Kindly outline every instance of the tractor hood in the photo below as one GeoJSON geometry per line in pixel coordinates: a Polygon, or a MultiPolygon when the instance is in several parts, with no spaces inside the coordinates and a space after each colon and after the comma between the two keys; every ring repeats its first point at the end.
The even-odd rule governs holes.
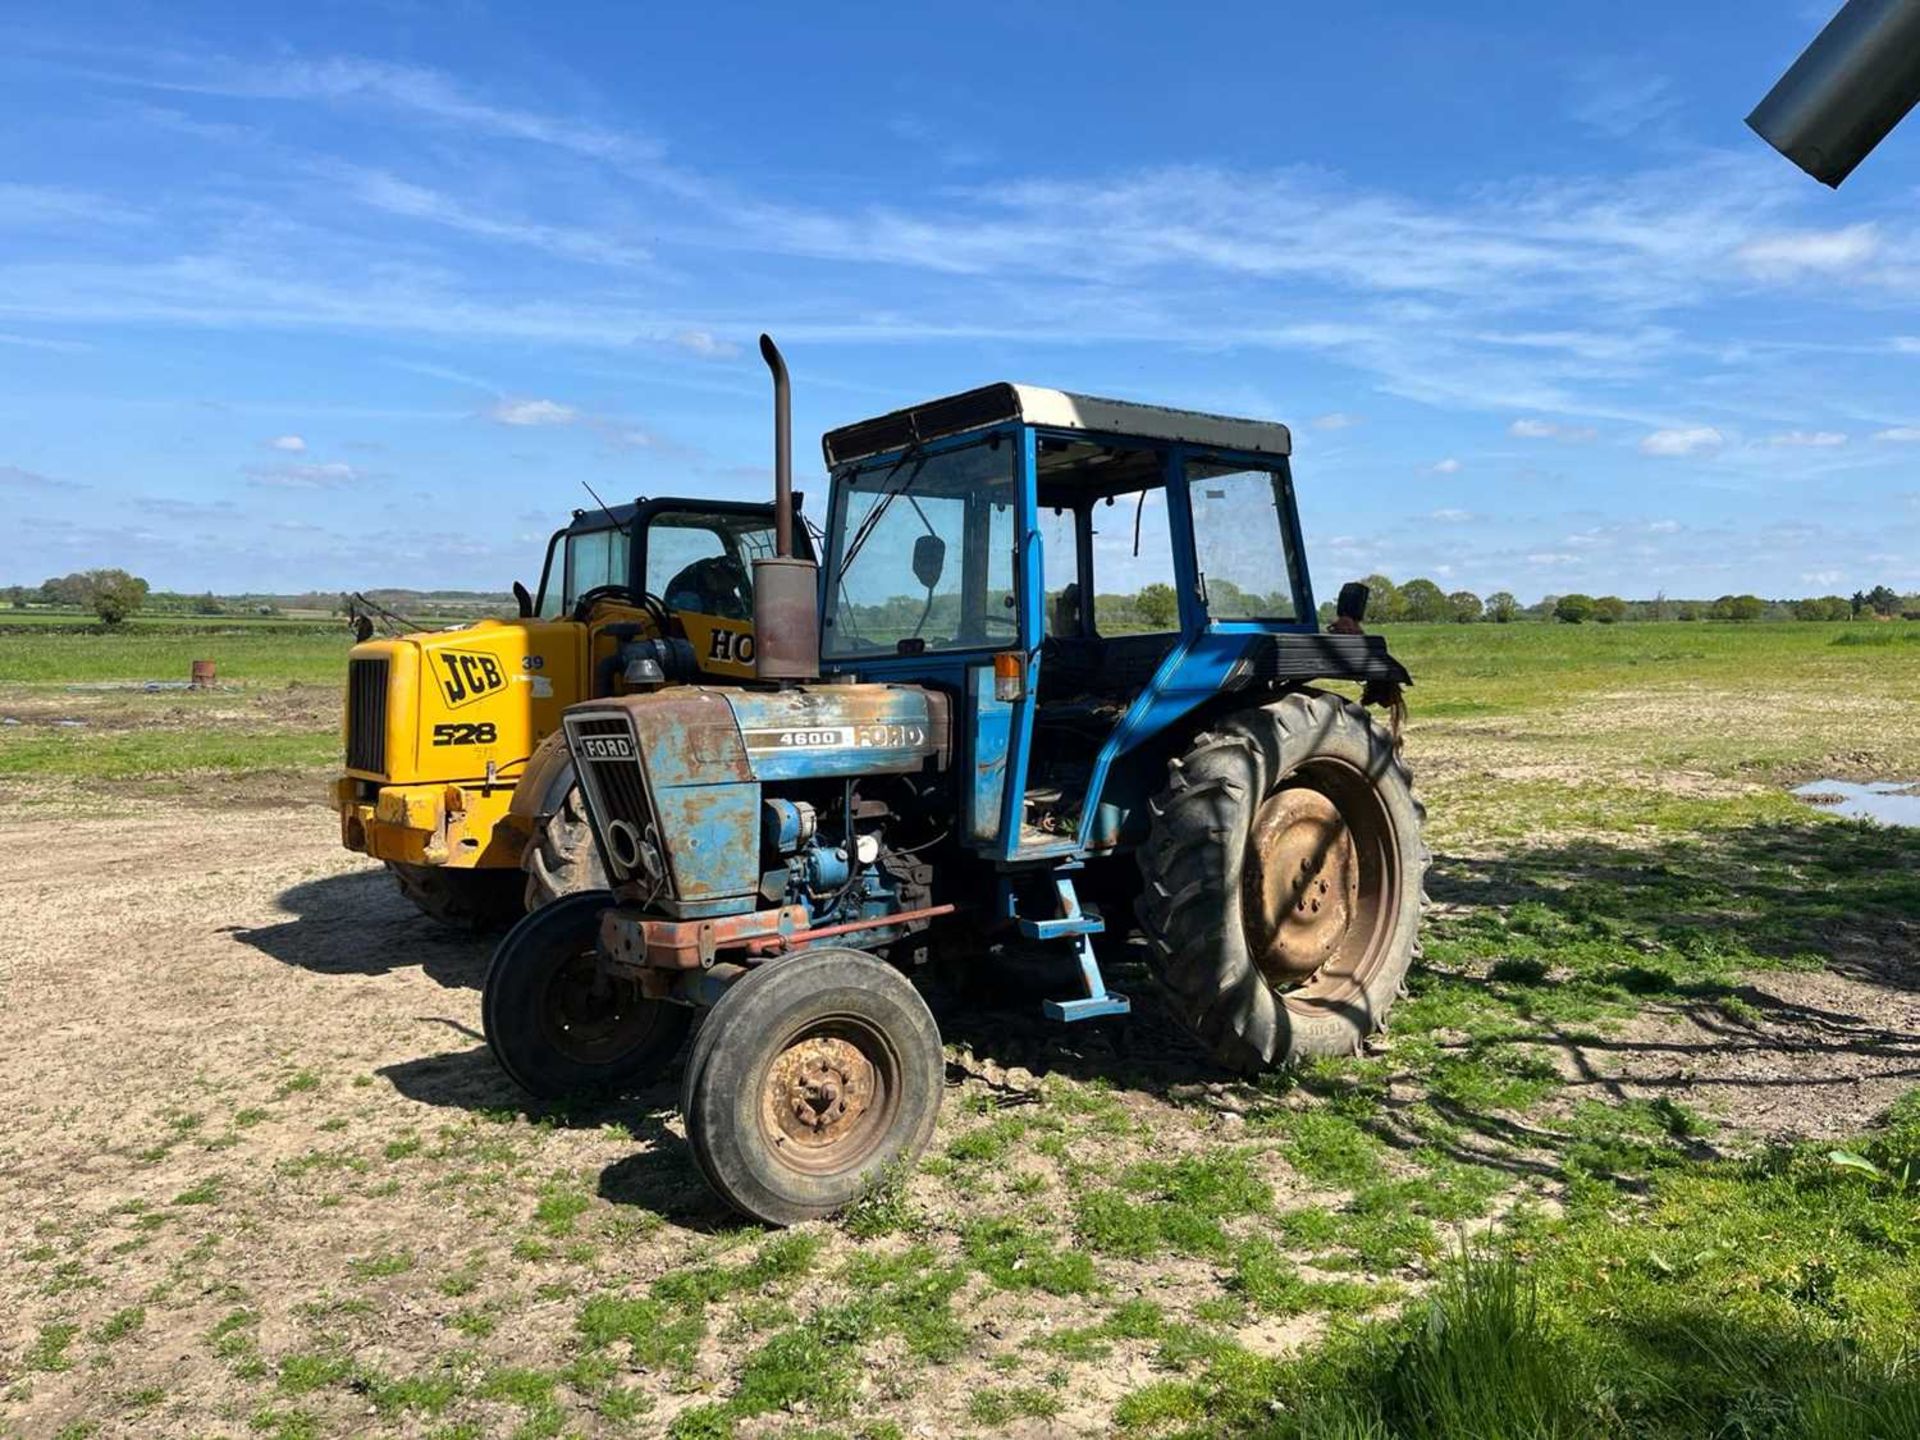
{"type": "Polygon", "coordinates": [[[951,710],[945,694],[910,685],[820,684],[779,690],[740,690],[687,686],[576,705],[565,713],[564,726],[603,859],[616,886],[637,885],[665,915],[688,917],[732,912],[754,897],[760,886],[760,807],[763,783],[912,773],[946,767],[951,748],[951,710]]]}

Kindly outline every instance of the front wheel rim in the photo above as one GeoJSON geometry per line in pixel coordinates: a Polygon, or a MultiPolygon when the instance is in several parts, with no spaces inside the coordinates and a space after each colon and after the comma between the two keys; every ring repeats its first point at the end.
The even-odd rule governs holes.
{"type": "Polygon", "coordinates": [[[572,954],[552,970],[543,989],[540,1006],[541,1028],[550,1047],[574,1064],[600,1067],[619,1060],[646,1042],[657,1019],[656,1003],[634,993],[632,987],[607,979],[600,971],[597,952],[591,949],[572,954]]]}
{"type": "Polygon", "coordinates": [[[894,1126],[901,1106],[903,1068],[897,1050],[880,1030],[858,1017],[842,1015],[812,1022],[777,1046],[759,1084],[758,1123],[768,1151],[786,1168],[814,1177],[844,1174],[859,1169],[881,1148],[894,1126]]]}

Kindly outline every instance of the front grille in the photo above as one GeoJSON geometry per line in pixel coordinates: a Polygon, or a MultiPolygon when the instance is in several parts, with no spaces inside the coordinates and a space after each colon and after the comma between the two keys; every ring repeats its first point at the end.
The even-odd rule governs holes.
{"type": "Polygon", "coordinates": [[[647,838],[652,822],[635,733],[625,714],[591,714],[565,720],[569,743],[588,809],[602,843],[603,855],[616,881],[628,879],[632,873],[614,858],[606,841],[608,827],[624,821],[636,837],[647,838]]]}
{"type": "Polygon", "coordinates": [[[350,659],[348,680],[346,768],[384,775],[386,766],[386,717],[389,665],[385,658],[350,659]]]}

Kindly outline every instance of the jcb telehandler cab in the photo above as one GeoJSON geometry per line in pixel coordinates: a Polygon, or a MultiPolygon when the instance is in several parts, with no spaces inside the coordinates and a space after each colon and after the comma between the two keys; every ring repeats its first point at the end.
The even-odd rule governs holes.
{"type": "Polygon", "coordinates": [[[753,563],[774,553],[777,527],[771,505],[662,497],[580,512],[550,539],[537,594],[521,591],[521,617],[359,643],[350,652],[345,727],[346,772],[332,787],[346,847],[386,862],[404,893],[429,915],[464,928],[503,924],[565,893],[606,885],[578,802],[570,756],[558,731],[561,712],[578,700],[623,694],[635,685],[696,679],[735,682],[753,678],[753,563]]]}
{"type": "MultiPolygon", "coordinates": [[[[1227,1067],[1249,1069],[1356,1050],[1396,999],[1414,952],[1426,862],[1419,809],[1392,733],[1320,680],[1356,681],[1390,702],[1410,679],[1376,636],[1320,633],[1299,529],[1286,427],[1001,383],[846,427],[824,437],[832,484],[820,625],[812,626],[811,566],[775,557],[758,567],[759,684],[725,689],[688,686],[573,706],[563,723],[612,893],[577,895],[525,918],[497,949],[483,993],[486,1036],[505,1069],[537,1094],[616,1088],[659,1078],[679,1050],[697,1007],[711,1007],[686,1060],[682,1106],[692,1151],[717,1192],[745,1212],[779,1224],[833,1212],[930,1139],[942,1090],[942,1041],[906,970],[935,951],[955,965],[1008,956],[1077,961],[1078,984],[1044,1008],[1063,1023],[1126,1014],[1129,1002],[1105,987],[1096,947],[1121,917],[1082,904],[1082,892],[1130,898],[1170,1006],[1227,1067]]],[[[784,366],[764,338],[768,358],[784,415],[784,366]]]]}

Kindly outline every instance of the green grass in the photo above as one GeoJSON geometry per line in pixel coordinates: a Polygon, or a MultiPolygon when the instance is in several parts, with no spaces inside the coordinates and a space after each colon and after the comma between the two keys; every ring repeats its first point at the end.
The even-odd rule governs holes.
{"type": "Polygon", "coordinates": [[[177,626],[138,622],[123,632],[85,633],[64,625],[22,627],[6,635],[0,646],[0,684],[47,685],[77,682],[187,680],[194,659],[213,659],[218,683],[284,685],[290,682],[344,684],[345,657],[352,640],[343,627],[317,631],[308,624],[264,621],[223,628],[223,634],[182,634],[177,626]]]}

